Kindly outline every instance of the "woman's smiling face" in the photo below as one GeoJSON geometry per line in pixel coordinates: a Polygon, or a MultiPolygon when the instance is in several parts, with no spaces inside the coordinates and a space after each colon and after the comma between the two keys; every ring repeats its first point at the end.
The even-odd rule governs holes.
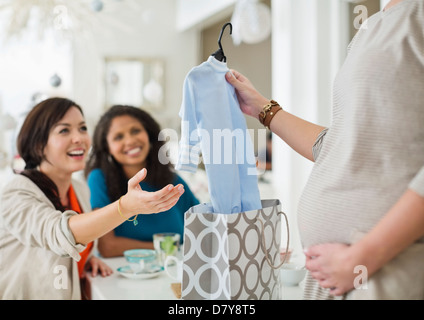
{"type": "Polygon", "coordinates": [[[128,115],[122,115],[114,118],[111,122],[109,130],[106,138],[110,153],[117,162],[121,164],[125,172],[135,172],[146,166],[146,160],[150,150],[149,136],[143,125],[136,119],[128,115]]]}
{"type": "Polygon", "coordinates": [[[91,145],[91,139],[88,133],[84,117],[76,107],[71,107],[66,113],[62,119],[51,128],[46,146],[43,151],[44,155],[44,160],[39,164],[43,172],[50,172],[56,174],[69,174],[84,169],[85,165],[85,158],[91,145]]]}

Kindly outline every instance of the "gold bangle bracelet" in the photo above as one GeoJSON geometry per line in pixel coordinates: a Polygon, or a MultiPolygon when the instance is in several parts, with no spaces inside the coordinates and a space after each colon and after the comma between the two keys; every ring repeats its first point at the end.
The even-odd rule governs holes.
{"type": "Polygon", "coordinates": [[[123,218],[127,221],[133,222],[135,227],[138,223],[137,219],[138,215],[139,214],[135,215],[136,216],[132,219],[129,219],[125,218],[120,209],[120,203],[123,196],[122,195],[119,199],[118,204],[118,212],[122,218],[123,218]]]}

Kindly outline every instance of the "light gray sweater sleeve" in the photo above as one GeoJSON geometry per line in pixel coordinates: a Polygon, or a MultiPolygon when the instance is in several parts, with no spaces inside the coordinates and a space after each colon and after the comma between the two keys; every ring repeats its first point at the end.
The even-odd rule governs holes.
{"type": "Polygon", "coordinates": [[[312,152],[314,160],[315,161],[316,161],[320,153],[323,142],[325,136],[328,131],[328,128],[327,128],[323,130],[322,130],[318,136],[312,148],[312,152]]]}

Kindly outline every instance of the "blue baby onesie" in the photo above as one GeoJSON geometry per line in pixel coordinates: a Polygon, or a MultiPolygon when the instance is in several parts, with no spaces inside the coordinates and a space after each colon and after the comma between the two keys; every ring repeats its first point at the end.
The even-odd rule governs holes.
{"type": "Polygon", "coordinates": [[[199,153],[202,155],[208,179],[209,192],[214,213],[237,213],[261,208],[261,204],[257,176],[256,163],[251,139],[247,129],[245,118],[240,109],[234,88],[225,79],[225,75],[229,70],[226,64],[210,56],[208,60],[191,70],[186,77],[183,90],[183,99],[180,111],[180,116],[182,120],[180,145],[176,169],[195,172],[199,162],[199,153]]]}

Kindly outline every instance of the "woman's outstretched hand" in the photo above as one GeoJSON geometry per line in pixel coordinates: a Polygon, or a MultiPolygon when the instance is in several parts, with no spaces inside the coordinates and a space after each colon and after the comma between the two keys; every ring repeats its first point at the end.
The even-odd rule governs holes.
{"type": "Polygon", "coordinates": [[[184,188],[181,184],[174,186],[170,184],[155,192],[150,192],[142,190],[139,183],[144,180],[147,174],[147,170],[144,168],[132,177],[128,182],[128,193],[122,197],[120,204],[121,210],[124,215],[146,214],[157,213],[169,210],[171,208],[176,204],[180,197],[184,192],[184,188]]]}

